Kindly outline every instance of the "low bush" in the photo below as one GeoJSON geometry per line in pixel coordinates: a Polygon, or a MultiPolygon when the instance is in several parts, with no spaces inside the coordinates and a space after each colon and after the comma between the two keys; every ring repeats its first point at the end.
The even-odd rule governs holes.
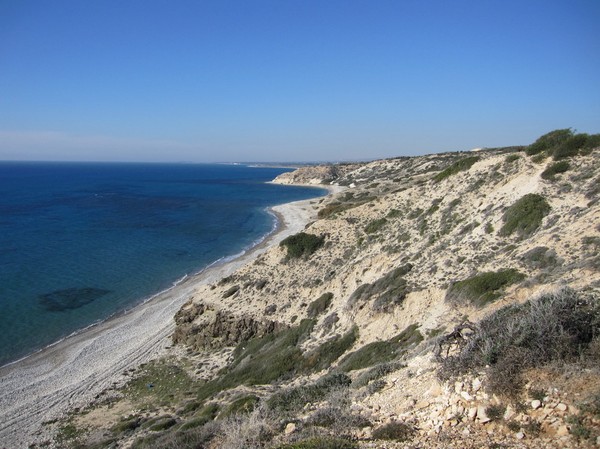
{"type": "Polygon", "coordinates": [[[565,161],[561,161],[552,164],[545,169],[541,174],[541,178],[548,180],[554,180],[556,174],[564,173],[569,170],[570,166],[569,162],[565,161]]]}
{"type": "Polygon", "coordinates": [[[526,148],[526,154],[532,156],[544,152],[549,152],[570,138],[573,134],[572,129],[568,128],[566,129],[561,129],[555,130],[541,136],[532,144],[526,148]]]}
{"type": "Polygon", "coordinates": [[[290,236],[280,242],[280,246],[287,248],[287,259],[296,258],[300,258],[302,257],[307,258],[324,245],[324,237],[320,237],[312,234],[301,232],[300,233],[290,236]]]}
{"type": "Polygon", "coordinates": [[[474,329],[474,333],[466,339],[448,340],[441,342],[437,355],[442,364],[440,376],[445,378],[478,370],[488,366],[488,387],[492,393],[513,397],[517,396],[521,391],[523,370],[556,362],[572,362],[585,363],[586,350],[600,331],[600,305],[592,299],[584,298],[570,290],[564,289],[556,293],[545,295],[522,304],[513,304],[498,310],[481,321],[474,329]],[[445,344],[458,344],[460,348],[459,353],[443,357],[445,344]]]}
{"type": "Polygon", "coordinates": [[[323,376],[315,382],[310,384],[296,387],[288,388],[278,392],[272,395],[267,402],[267,406],[271,409],[280,412],[290,412],[302,409],[306,404],[322,400],[328,394],[332,391],[343,387],[347,387],[351,384],[351,380],[346,374],[340,373],[334,373],[323,376]]]}
{"type": "Polygon", "coordinates": [[[132,379],[128,382],[123,391],[126,397],[135,403],[155,407],[161,405],[166,405],[177,404],[192,390],[198,385],[197,381],[191,378],[189,374],[181,367],[168,360],[158,360],[142,366],[132,379]]]}
{"type": "Polygon", "coordinates": [[[232,296],[240,290],[239,284],[234,286],[230,287],[228,290],[223,293],[222,298],[224,299],[228,298],[232,296]]]}
{"type": "Polygon", "coordinates": [[[338,368],[342,371],[346,372],[364,368],[390,361],[400,356],[412,347],[420,343],[423,339],[417,324],[412,324],[399,334],[389,340],[370,343],[349,354],[340,361],[338,368]]]}
{"type": "Polygon", "coordinates": [[[553,267],[558,263],[557,256],[555,251],[543,246],[538,246],[528,251],[521,256],[521,260],[528,265],[533,268],[541,269],[553,267]]]}
{"type": "Polygon", "coordinates": [[[455,283],[451,285],[446,294],[446,300],[452,302],[466,302],[481,307],[495,300],[500,297],[502,289],[522,280],[526,277],[514,269],[506,269],[495,272],[485,272],[455,283]]]}
{"type": "Polygon", "coordinates": [[[388,307],[400,304],[404,299],[408,291],[407,286],[407,281],[402,277],[412,270],[412,264],[406,264],[389,272],[381,278],[371,284],[364,284],[358,287],[348,300],[348,305],[352,307],[358,304],[362,307],[366,301],[374,299],[373,308],[377,311],[386,311],[388,307]]]}
{"type": "Polygon", "coordinates": [[[227,407],[219,417],[219,418],[239,414],[247,414],[253,411],[259,402],[259,398],[255,395],[243,395],[233,400],[227,407]]]}
{"type": "Polygon", "coordinates": [[[489,419],[493,421],[497,421],[503,419],[503,416],[506,410],[506,406],[499,404],[497,405],[490,405],[485,409],[485,413],[489,419]]]}
{"type": "Polygon", "coordinates": [[[358,449],[358,444],[350,440],[337,437],[327,436],[321,436],[298,441],[293,443],[276,446],[276,449],[358,449]]]}
{"type": "Polygon", "coordinates": [[[463,171],[469,170],[473,164],[479,160],[479,156],[471,156],[464,158],[457,161],[433,177],[435,182],[439,182],[446,178],[463,171]]]}
{"type": "Polygon", "coordinates": [[[307,314],[309,318],[315,318],[324,312],[328,309],[332,301],[333,297],[333,293],[329,292],[323,294],[317,299],[310,303],[307,310],[307,314]]]}
{"type": "Polygon", "coordinates": [[[304,319],[298,326],[289,328],[241,343],[233,352],[233,360],[228,367],[221,371],[219,376],[213,380],[208,382],[197,389],[197,396],[199,400],[206,399],[220,391],[242,385],[252,385],[267,384],[274,381],[290,377],[303,366],[304,358],[299,345],[311,332],[315,324],[313,320],[304,319]]]}
{"type": "Polygon", "coordinates": [[[580,152],[585,146],[588,139],[588,134],[576,134],[571,136],[567,139],[562,142],[553,149],[552,153],[553,159],[557,160],[577,156],[580,152]]]}
{"type": "Polygon", "coordinates": [[[379,440],[389,440],[398,441],[402,442],[410,440],[414,435],[414,431],[411,427],[404,423],[395,421],[391,422],[373,430],[373,438],[379,440]]]}
{"type": "Polygon", "coordinates": [[[342,336],[338,336],[324,343],[314,350],[305,355],[305,360],[303,366],[305,370],[318,371],[329,368],[331,364],[347,351],[354,344],[358,337],[358,327],[354,326],[349,332],[342,336]]]}
{"type": "Polygon", "coordinates": [[[382,229],[387,223],[387,219],[385,218],[379,218],[381,219],[376,219],[368,223],[364,230],[367,234],[370,234],[375,233],[382,229]]]}
{"type": "Polygon", "coordinates": [[[353,388],[359,388],[365,386],[371,382],[375,381],[388,374],[395,371],[406,367],[407,366],[399,362],[391,362],[387,363],[384,363],[374,366],[362,373],[354,380],[352,384],[353,388]]]}
{"type": "Polygon", "coordinates": [[[528,237],[534,233],[540,226],[544,217],[549,213],[551,209],[545,198],[537,194],[527,194],[518,200],[511,206],[506,211],[503,217],[504,224],[498,233],[502,236],[508,236],[516,232],[522,238],[528,237]]]}

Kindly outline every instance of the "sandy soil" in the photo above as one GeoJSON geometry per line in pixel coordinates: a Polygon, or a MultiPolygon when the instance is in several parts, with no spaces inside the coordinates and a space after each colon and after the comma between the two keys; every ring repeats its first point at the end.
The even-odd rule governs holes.
{"type": "Polygon", "coordinates": [[[190,278],[168,291],[161,294],[150,301],[123,314],[66,339],[40,352],[13,364],[0,368],[0,448],[27,448],[31,443],[45,440],[50,436],[42,423],[61,417],[66,411],[75,407],[83,407],[105,389],[124,381],[123,372],[163,354],[170,345],[170,336],[174,329],[174,316],[183,303],[189,299],[200,285],[212,283],[251,261],[284,238],[300,231],[316,216],[314,204],[319,200],[312,199],[272,207],[272,211],[278,218],[279,223],[275,231],[260,244],[233,261],[210,268],[190,278]]]}

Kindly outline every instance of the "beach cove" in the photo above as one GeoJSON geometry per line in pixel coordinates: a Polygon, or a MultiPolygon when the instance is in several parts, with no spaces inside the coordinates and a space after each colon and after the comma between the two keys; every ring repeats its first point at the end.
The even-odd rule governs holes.
{"type": "Polygon", "coordinates": [[[270,209],[278,218],[278,224],[275,230],[261,243],[234,260],[207,269],[143,304],[129,311],[74,335],[20,361],[0,368],[0,388],[3,393],[0,399],[0,441],[3,447],[26,447],[30,441],[44,439],[44,423],[55,420],[68,410],[78,407],[83,407],[109,387],[121,384],[126,380],[124,372],[165,353],[171,345],[170,336],[174,329],[173,316],[194,293],[199,286],[215,282],[251,261],[286,237],[302,230],[306,224],[317,215],[311,199],[275,206],[270,209]]]}

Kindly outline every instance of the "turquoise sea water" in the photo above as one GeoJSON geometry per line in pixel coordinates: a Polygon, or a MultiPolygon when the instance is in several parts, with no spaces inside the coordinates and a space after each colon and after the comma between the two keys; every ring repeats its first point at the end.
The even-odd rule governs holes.
{"type": "Polygon", "coordinates": [[[286,169],[229,165],[171,164],[8,163],[0,163],[0,365],[15,360],[92,324],[133,306],[155,294],[170,287],[184,276],[196,273],[212,263],[237,255],[254,245],[273,229],[276,219],[265,210],[269,206],[324,195],[324,190],[265,184],[286,169]]]}

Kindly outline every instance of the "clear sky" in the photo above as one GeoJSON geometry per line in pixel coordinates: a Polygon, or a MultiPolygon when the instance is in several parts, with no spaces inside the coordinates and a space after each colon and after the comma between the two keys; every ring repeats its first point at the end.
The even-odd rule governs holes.
{"type": "Polygon", "coordinates": [[[600,133],[600,0],[363,0],[198,0],[194,1],[60,0],[0,0],[0,160],[228,161],[289,161],[366,159],[528,143],[549,130],[568,127],[588,133],[600,133]]]}

